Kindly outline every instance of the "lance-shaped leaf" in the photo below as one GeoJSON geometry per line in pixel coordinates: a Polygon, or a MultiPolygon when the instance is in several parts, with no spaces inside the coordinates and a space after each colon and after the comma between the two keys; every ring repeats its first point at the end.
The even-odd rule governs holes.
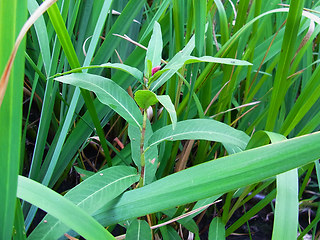
{"type": "Polygon", "coordinates": [[[188,64],[200,62],[204,62],[217,63],[231,65],[248,66],[253,65],[247,61],[229,58],[222,58],[207,56],[199,57],[190,56],[190,55],[194,48],[195,44],[195,42],[194,37],[192,37],[189,42],[184,49],[175,55],[172,59],[165,67],[163,70],[169,69],[169,70],[165,72],[155,81],[151,83],[151,87],[150,89],[151,91],[155,91],[160,87],[168,80],[182,67],[186,64],[188,64]]]}
{"type": "Polygon", "coordinates": [[[220,217],[216,217],[211,221],[209,229],[209,234],[208,239],[211,240],[224,240],[226,239],[225,234],[225,225],[220,217]]]}
{"type": "Polygon", "coordinates": [[[74,73],[72,74],[55,78],[55,80],[89,90],[94,92],[102,103],[107,105],[125,119],[128,123],[133,124],[141,128],[142,122],[142,117],[141,113],[139,109],[132,98],[119,86],[113,81],[109,79],[96,75],[85,73],[74,73]]]}
{"type": "Polygon", "coordinates": [[[146,221],[142,220],[140,220],[134,219],[128,228],[127,232],[126,233],[126,240],[150,240],[152,239],[151,230],[149,225],[146,221]]]}
{"type": "Polygon", "coordinates": [[[174,129],[176,125],[177,121],[177,117],[176,113],[175,108],[169,96],[167,95],[163,95],[161,96],[157,96],[158,101],[160,102],[167,111],[169,114],[172,124],[172,129],[174,129]]]}
{"type": "Polygon", "coordinates": [[[57,74],[52,77],[55,77],[62,76],[67,74],[76,73],[82,70],[86,69],[105,68],[111,68],[115,69],[120,70],[127,73],[131,75],[142,83],[143,83],[143,73],[139,70],[136,68],[129,66],[125,64],[117,63],[103,63],[105,64],[97,65],[93,65],[85,67],[76,68],[66,72],[57,74]]]}
{"type": "MultiPolygon", "coordinates": [[[[64,197],[86,212],[91,215],[111,200],[118,196],[135,182],[139,180],[139,176],[135,168],[124,166],[118,166],[114,167],[111,167],[97,173],[70,190],[64,197]]],[[[45,218],[46,222],[42,221],[30,235],[27,239],[57,239],[70,229],[70,228],[60,221],[50,215],[46,215],[45,218]]]]}
{"type": "Polygon", "coordinates": [[[195,139],[199,139],[212,141],[216,141],[224,143],[229,143],[238,146],[244,150],[249,140],[249,136],[248,136],[243,132],[235,129],[223,123],[214,120],[208,119],[193,119],[191,120],[182,121],[177,123],[175,128],[173,131],[171,126],[166,126],[162,128],[155,132],[149,140],[149,146],[156,145],[164,141],[188,140],[195,139]]]}
{"type": "Polygon", "coordinates": [[[151,69],[155,67],[160,65],[161,61],[162,48],[163,48],[162,36],[160,24],[156,22],[155,21],[153,29],[153,33],[149,42],[145,60],[145,74],[148,78],[151,77],[151,69]],[[148,65],[148,61],[152,62],[150,67],[150,62],[148,65]]]}
{"type": "MultiPolygon", "coordinates": [[[[22,176],[19,176],[18,181],[17,197],[18,197],[42,209],[61,221],[69,227],[73,229],[79,233],[79,234],[87,239],[107,239],[114,240],[115,238],[95,220],[87,213],[82,209],[78,207],[69,200],[57,193],[43,185],[37,182],[22,176]]],[[[44,223],[48,223],[48,222],[44,220],[44,223]]]]}
{"type": "Polygon", "coordinates": [[[220,58],[208,56],[198,57],[191,56],[186,59],[185,64],[188,64],[200,62],[204,62],[217,63],[229,65],[230,65],[249,66],[253,64],[243,60],[241,60],[229,58],[220,58]]]}

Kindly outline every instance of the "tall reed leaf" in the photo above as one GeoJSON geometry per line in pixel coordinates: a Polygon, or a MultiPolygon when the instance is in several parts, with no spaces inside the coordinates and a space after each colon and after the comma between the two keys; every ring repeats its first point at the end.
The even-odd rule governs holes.
{"type": "MultiPolygon", "coordinates": [[[[1,92],[3,91],[4,96],[0,96],[0,129],[1,133],[0,142],[0,167],[2,170],[0,177],[0,200],[1,204],[0,211],[0,239],[11,239],[16,203],[16,198],[17,180],[20,162],[20,147],[22,123],[22,96],[24,72],[24,55],[25,41],[23,41],[16,55],[16,60],[13,66],[11,76],[9,79],[7,86],[0,84],[1,92]]],[[[0,76],[4,76],[3,75],[17,36],[25,21],[27,16],[26,7],[26,1],[16,1],[0,1],[0,50],[1,54],[0,59],[0,76]]]]}
{"type": "Polygon", "coordinates": [[[18,197],[42,209],[61,221],[65,224],[79,233],[79,234],[88,239],[104,239],[108,240],[115,239],[112,235],[91,217],[82,209],[76,206],[70,201],[64,198],[60,195],[52,190],[30,179],[26,178],[22,176],[19,176],[18,183],[17,197],[18,197]]]}

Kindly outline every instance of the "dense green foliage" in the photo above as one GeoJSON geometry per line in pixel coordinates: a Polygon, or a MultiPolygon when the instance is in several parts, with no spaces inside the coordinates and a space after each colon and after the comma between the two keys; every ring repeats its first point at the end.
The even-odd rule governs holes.
{"type": "MultiPolygon", "coordinates": [[[[57,0],[35,23],[26,34],[17,54],[7,87],[3,77],[0,82],[4,95],[0,92],[0,130],[3,135],[0,139],[0,199],[3,204],[0,209],[0,239],[64,239],[81,236],[90,239],[123,239],[156,239],[172,240],[188,235],[195,239],[223,239],[235,233],[243,225],[250,225],[250,219],[269,205],[274,213],[273,230],[265,234],[273,239],[301,239],[308,233],[316,240],[320,234],[317,230],[320,213],[316,199],[319,194],[320,168],[320,104],[320,71],[319,60],[320,4],[316,1],[236,0],[98,0],[57,0]],[[310,223],[299,222],[299,212],[307,209],[315,213],[310,223]],[[234,214],[249,205],[240,218],[234,214]],[[41,221],[39,208],[48,213],[41,221]],[[199,224],[204,217],[207,221],[206,226],[199,224]]],[[[30,15],[39,7],[41,0],[16,0],[9,4],[0,1],[0,67],[2,76],[12,47],[28,11],[30,15]]],[[[248,230],[249,239],[255,235],[248,230]]]]}

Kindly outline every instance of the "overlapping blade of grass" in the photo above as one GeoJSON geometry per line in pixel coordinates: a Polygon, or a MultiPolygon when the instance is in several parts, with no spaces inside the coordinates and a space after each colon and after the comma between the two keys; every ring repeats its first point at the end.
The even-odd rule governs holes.
{"type": "MultiPolygon", "coordinates": [[[[21,135],[22,119],[22,96],[24,72],[24,57],[25,41],[23,41],[17,53],[15,62],[11,74],[4,97],[0,97],[4,101],[0,101],[0,125],[1,134],[0,141],[0,167],[2,171],[0,178],[0,199],[1,203],[0,212],[0,239],[11,239],[14,218],[16,206],[16,200],[17,179],[19,170],[20,158],[21,135]]],[[[17,0],[15,1],[0,1],[0,49],[1,53],[0,60],[0,76],[2,76],[8,61],[15,42],[16,38],[26,19],[26,1],[21,2],[17,0]]],[[[1,84],[1,89],[6,87],[1,84]]]]}
{"type": "Polygon", "coordinates": [[[287,19],[285,32],[282,44],[279,63],[274,81],[272,93],[268,114],[266,125],[266,130],[273,130],[276,126],[277,117],[288,87],[288,82],[287,78],[290,66],[291,61],[295,51],[295,45],[300,24],[304,2],[304,0],[299,0],[291,3],[287,19]]]}
{"type": "MultiPolygon", "coordinates": [[[[33,159],[29,176],[38,179],[39,172],[43,154],[45,142],[42,138],[46,139],[46,135],[48,131],[50,121],[46,118],[51,118],[50,114],[52,111],[54,102],[50,96],[55,94],[58,85],[57,84],[52,93],[52,79],[48,79],[46,89],[46,96],[40,121],[39,132],[37,136],[36,145],[34,152],[33,159]],[[46,104],[46,101],[51,102],[46,104]]],[[[48,13],[56,31],[69,63],[72,68],[80,67],[79,63],[66,28],[64,24],[64,21],[56,4],[55,3],[48,13]]],[[[73,113],[76,106],[79,95],[79,88],[75,93],[71,105],[71,109],[66,117],[62,130],[61,135],[55,137],[59,137],[59,138],[55,147],[56,148],[51,159],[46,166],[46,172],[42,181],[43,184],[48,185],[49,183],[57,163],[60,152],[70,126],[71,121],[73,118],[73,113]]],[[[104,136],[100,123],[97,117],[95,119],[95,110],[92,106],[92,101],[88,92],[83,91],[86,101],[97,130],[100,136],[103,136],[101,141],[106,153],[108,148],[104,136]]],[[[36,208],[33,206],[27,217],[27,229],[30,224],[34,216],[36,208]]],[[[102,8],[107,12],[111,2],[109,1],[105,3],[107,9],[102,8]]],[[[58,60],[57,49],[54,49],[56,59],[58,60]]],[[[53,61],[51,64],[52,70],[56,68],[53,61]]]]}
{"type": "MultiPolygon", "coordinates": [[[[298,174],[297,169],[293,169],[289,171],[278,175],[277,176],[277,190],[275,212],[274,224],[272,236],[273,239],[294,239],[297,233],[298,219],[299,208],[298,205],[298,174]]],[[[249,145],[247,146],[251,148],[255,146],[259,146],[267,144],[271,141],[271,143],[275,143],[287,140],[284,136],[276,133],[263,131],[258,131],[251,139],[249,145]]]]}
{"type": "MultiPolygon", "coordinates": [[[[230,49],[249,28],[257,21],[262,18],[271,14],[276,13],[288,12],[288,8],[284,8],[280,9],[277,9],[271,10],[261,14],[253,19],[247,23],[232,36],[227,42],[227,43],[222,46],[215,56],[216,57],[226,57],[230,50],[230,49]]],[[[197,79],[195,83],[195,92],[198,92],[206,81],[211,77],[217,69],[219,65],[215,63],[209,63],[203,70],[202,72],[197,79]]],[[[188,102],[188,93],[179,106],[177,113],[179,116],[183,110],[186,106],[188,102]]]]}
{"type": "Polygon", "coordinates": [[[134,1],[129,1],[125,8],[124,8],[122,12],[107,34],[103,43],[97,52],[92,64],[100,64],[104,62],[109,60],[110,57],[114,54],[114,50],[119,44],[121,40],[121,39],[113,35],[114,34],[124,35],[127,32],[135,17],[141,9],[143,5],[146,2],[138,0],[132,0],[134,1]]]}
{"type": "Polygon", "coordinates": [[[22,176],[19,176],[18,183],[17,197],[29,202],[34,205],[46,211],[50,214],[64,223],[79,233],[79,234],[88,239],[115,239],[112,235],[97,222],[89,215],[83,210],[76,206],[71,202],[52,190],[30,179],[26,178],[22,176]]]}
{"type": "MultiPolygon", "coordinates": [[[[79,62],[69,36],[65,27],[64,23],[57,6],[55,5],[53,6],[55,7],[48,12],[51,20],[54,26],[69,63],[72,68],[76,68],[80,67],[79,62]]],[[[54,161],[50,161],[49,171],[47,172],[43,181],[44,185],[48,185],[52,175],[57,162],[58,158],[60,152],[64,141],[66,137],[67,132],[71,122],[72,116],[76,106],[79,94],[79,90],[75,91],[72,103],[72,107],[67,117],[68,121],[66,121],[64,125],[62,134],[59,138],[58,144],[59,150],[54,152],[58,155],[53,157],[54,161]]],[[[106,153],[108,153],[108,148],[105,140],[103,131],[101,127],[100,122],[98,117],[94,106],[88,91],[84,90],[80,90],[84,98],[100,139],[103,148],[106,153]]],[[[97,40],[102,29],[103,23],[105,20],[105,15],[98,23],[96,30],[95,38],[92,45],[90,45],[88,58],[85,60],[90,63],[90,60],[93,55],[97,40]]],[[[108,11],[112,1],[106,1],[102,9],[102,13],[104,14],[108,11]]],[[[111,159],[109,158],[109,164],[111,159]]],[[[105,155],[108,156],[108,154],[105,155]]]]}
{"type": "MultiPolygon", "coordinates": [[[[47,30],[43,16],[42,16],[35,22],[34,27],[37,34],[40,50],[42,56],[45,72],[48,77],[50,73],[50,71],[51,53],[49,45],[49,42],[47,30]]],[[[32,1],[28,1],[28,9],[31,15],[39,6],[36,0],[30,0],[32,1]]]]}
{"type": "MultiPolygon", "coordinates": [[[[238,153],[212,161],[198,165],[163,178],[142,188],[124,193],[121,197],[108,206],[101,210],[103,217],[103,225],[109,225],[127,219],[140,216],[205,198],[213,195],[220,194],[254,183],[258,182],[284,172],[304,165],[317,159],[320,155],[319,145],[320,133],[308,135],[253,149],[238,153]],[[145,203],[141,207],[141,202],[145,203]],[[158,189],[154,192],[152,189],[158,189]]],[[[268,204],[275,196],[271,196],[267,202],[268,204]]]]}

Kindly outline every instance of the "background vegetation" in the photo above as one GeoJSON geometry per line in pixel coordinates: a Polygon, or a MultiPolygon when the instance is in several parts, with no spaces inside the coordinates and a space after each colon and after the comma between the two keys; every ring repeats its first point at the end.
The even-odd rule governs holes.
{"type": "Polygon", "coordinates": [[[235,0],[116,0],[82,0],[45,1],[42,12],[35,11],[42,2],[35,0],[0,1],[0,102],[0,203],[0,239],[73,239],[82,237],[86,239],[223,239],[263,239],[256,233],[262,233],[266,239],[302,239],[307,234],[317,240],[320,234],[317,228],[320,212],[318,203],[320,172],[319,160],[320,154],[320,124],[319,99],[320,95],[319,38],[320,10],[318,1],[235,0]],[[266,208],[274,226],[267,230],[253,221],[255,216],[262,216],[266,208]],[[27,18],[27,13],[34,14],[39,19],[23,31],[26,35],[24,39],[17,37],[27,18]],[[16,38],[22,40],[17,52],[12,51],[16,38]]]}

